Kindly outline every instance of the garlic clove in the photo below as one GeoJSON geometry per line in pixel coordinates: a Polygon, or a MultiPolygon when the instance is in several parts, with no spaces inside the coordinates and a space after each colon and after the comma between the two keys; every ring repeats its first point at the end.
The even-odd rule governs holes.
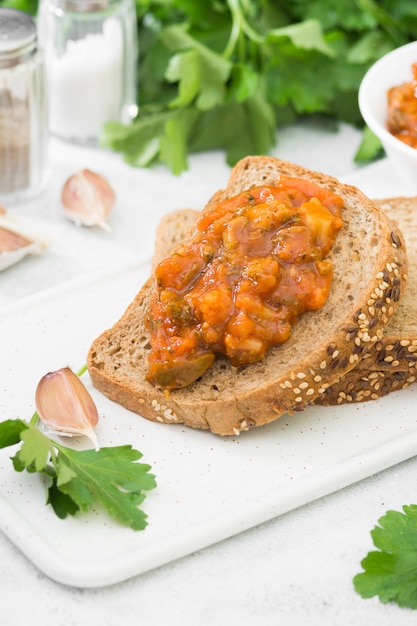
{"type": "Polygon", "coordinates": [[[1,271],[15,264],[29,254],[42,254],[48,243],[47,239],[30,231],[23,223],[11,218],[7,216],[5,212],[0,212],[0,271],[1,271]]]}
{"type": "Polygon", "coordinates": [[[0,272],[16,264],[28,255],[33,254],[37,255],[42,253],[43,251],[41,244],[37,243],[33,243],[27,246],[8,252],[0,253],[0,272]]]}
{"type": "Polygon", "coordinates": [[[77,224],[88,226],[92,226],[97,225],[106,230],[110,230],[106,220],[114,205],[115,201],[115,193],[109,184],[104,178],[88,169],[84,169],[68,178],[63,187],[61,197],[62,203],[66,216],[77,224]]]}
{"type": "Polygon", "coordinates": [[[0,228],[0,253],[14,251],[26,246],[30,245],[31,241],[27,238],[23,236],[18,233],[12,231],[5,228],[0,228]]]}
{"type": "Polygon", "coordinates": [[[98,449],[97,437],[94,429],[99,419],[97,409],[93,400],[80,378],[69,367],[65,367],[47,374],[39,381],[35,395],[36,410],[42,423],[52,432],[63,436],[85,435],[92,441],[96,449],[98,449]]]}

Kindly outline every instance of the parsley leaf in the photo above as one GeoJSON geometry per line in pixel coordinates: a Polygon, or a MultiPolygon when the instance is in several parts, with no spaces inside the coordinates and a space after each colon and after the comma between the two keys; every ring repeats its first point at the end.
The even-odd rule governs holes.
{"type": "Polygon", "coordinates": [[[143,530],[147,524],[146,515],[139,507],[145,498],[144,491],[149,491],[156,486],[155,477],[149,473],[150,465],[137,462],[143,455],[129,445],[102,448],[98,450],[77,450],[64,446],[49,438],[33,424],[22,420],[8,420],[0,423],[0,449],[21,443],[21,447],[12,458],[13,465],[16,471],[38,472],[47,478],[48,486],[48,496],[47,503],[51,505],[56,515],[62,519],[79,511],[86,512],[99,503],[115,520],[135,530],[143,530]]]}
{"type": "Polygon", "coordinates": [[[1,423],[0,424],[0,448],[3,448],[11,446],[20,442],[21,438],[21,434],[24,429],[27,428],[27,423],[22,420],[17,419],[15,420],[7,420],[1,423]]]}
{"type": "Polygon", "coordinates": [[[44,472],[47,467],[50,456],[55,457],[53,442],[37,428],[33,424],[28,424],[27,428],[22,431],[20,436],[22,443],[20,450],[15,454],[19,464],[19,467],[30,468],[37,472],[44,472]]]}
{"type": "Polygon", "coordinates": [[[377,158],[383,154],[384,150],[382,145],[378,137],[367,127],[364,130],[361,143],[355,155],[355,160],[358,162],[367,162],[377,158]]]}
{"type": "Polygon", "coordinates": [[[296,48],[311,50],[315,49],[323,53],[324,55],[332,57],[334,56],[334,52],[330,46],[325,41],[321,27],[320,22],[316,20],[306,20],[303,22],[283,27],[279,29],[274,29],[270,30],[267,37],[267,41],[287,36],[296,48]]]}
{"type": "Polygon", "coordinates": [[[56,478],[54,478],[48,490],[48,494],[47,503],[51,505],[53,509],[55,514],[61,519],[65,519],[69,515],[75,515],[79,510],[78,505],[73,501],[71,497],[61,491],[57,486],[56,482],[56,478]]]}
{"type": "Polygon", "coordinates": [[[182,26],[172,26],[165,29],[162,37],[167,46],[171,49],[184,51],[176,54],[170,59],[165,76],[169,82],[178,82],[178,97],[171,101],[170,107],[187,106],[195,100],[197,109],[204,110],[210,109],[224,101],[225,89],[225,84],[231,73],[231,63],[227,60],[199,42],[188,34],[182,26]]]}
{"type": "Polygon", "coordinates": [[[135,462],[143,456],[129,445],[103,448],[98,451],[93,450],[75,451],[68,448],[59,447],[59,455],[57,463],[57,488],[72,499],[82,511],[88,511],[95,500],[101,503],[117,521],[136,530],[143,530],[146,525],[146,514],[137,507],[143,502],[145,496],[142,490],[149,490],[155,487],[154,477],[148,473],[151,466],[135,462]]]}
{"type": "Polygon", "coordinates": [[[378,520],[378,525],[371,532],[374,545],[380,551],[371,551],[361,562],[364,571],[356,575],[353,580],[355,590],[364,598],[378,596],[382,603],[387,603],[393,601],[402,607],[417,609],[417,505],[403,506],[403,512],[394,511],[390,510],[378,520]]]}
{"type": "Polygon", "coordinates": [[[38,5],[38,0],[3,0],[0,4],[2,6],[19,10],[35,15],[37,11],[38,5]]]}

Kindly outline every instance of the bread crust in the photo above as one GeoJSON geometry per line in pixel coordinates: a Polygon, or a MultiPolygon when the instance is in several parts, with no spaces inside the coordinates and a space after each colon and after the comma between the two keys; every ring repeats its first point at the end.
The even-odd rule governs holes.
{"type": "Polygon", "coordinates": [[[375,200],[375,204],[380,207],[391,220],[396,223],[403,234],[406,245],[408,261],[408,274],[407,287],[394,316],[385,329],[381,340],[372,346],[358,366],[365,370],[369,369],[375,371],[405,371],[417,368],[417,217],[417,197],[394,197],[390,198],[375,200]]]}
{"type": "Polygon", "coordinates": [[[312,403],[324,406],[330,406],[351,403],[363,402],[372,400],[376,400],[385,396],[394,391],[405,389],[417,381],[417,373],[415,369],[401,370],[377,370],[379,369],[368,370],[356,367],[344,375],[318,398],[312,403]]]}
{"type": "Polygon", "coordinates": [[[405,388],[417,381],[417,223],[416,219],[417,197],[395,197],[374,201],[388,217],[394,221],[403,233],[407,248],[408,264],[408,274],[407,287],[394,316],[384,330],[381,340],[371,345],[356,367],[325,391],[321,396],[317,397],[314,404],[333,405],[377,399],[391,392],[405,388]]]}
{"type": "MultiPolygon", "coordinates": [[[[86,359],[93,385],[112,400],[150,420],[167,423],[183,423],[194,428],[209,429],[218,435],[236,435],[251,428],[272,422],[284,414],[302,410],[343,375],[355,367],[371,345],[381,339],[385,328],[398,306],[401,299],[407,274],[407,259],[404,240],[400,231],[379,208],[355,187],[342,184],[334,178],[273,157],[247,157],[239,162],[232,170],[227,187],[213,195],[206,207],[208,211],[216,202],[256,185],[276,184],[281,174],[307,179],[340,195],[346,204],[342,211],[343,225],[331,254],[334,268],[334,277],[328,300],[321,310],[304,314],[293,330],[291,338],[283,344],[269,350],[264,360],[243,368],[233,368],[227,359],[220,357],[201,379],[185,388],[165,393],[145,380],[150,340],[142,320],[155,282],[151,276],[120,319],[93,342],[86,359]],[[385,297],[389,289],[392,297],[385,297]]],[[[193,216],[189,212],[183,228],[171,217],[176,234],[164,237],[174,243],[193,226],[193,216]]],[[[167,256],[159,234],[157,256],[167,256]]]]}

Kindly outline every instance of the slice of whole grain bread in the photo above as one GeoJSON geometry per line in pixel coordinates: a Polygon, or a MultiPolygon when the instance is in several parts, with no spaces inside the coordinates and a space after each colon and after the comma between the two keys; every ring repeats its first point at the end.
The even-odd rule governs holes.
{"type": "MultiPolygon", "coordinates": [[[[165,393],[145,380],[149,349],[149,335],[143,322],[154,285],[154,277],[150,278],[119,320],[92,343],[87,358],[89,372],[94,385],[109,398],[150,420],[171,423],[183,423],[196,428],[208,429],[220,435],[231,435],[271,422],[285,413],[302,410],[334,382],[358,363],[370,345],[379,341],[401,298],[407,271],[407,261],[404,242],[401,232],[382,211],[356,188],[342,184],[333,178],[272,157],[246,157],[233,168],[226,188],[217,192],[208,203],[207,208],[214,206],[216,202],[257,185],[274,185],[282,174],[307,179],[340,195],[344,199],[343,224],[331,253],[334,269],[333,282],[327,302],[320,310],[304,314],[295,326],[291,337],[287,342],[269,350],[264,360],[243,368],[233,368],[226,358],[217,358],[214,364],[199,380],[184,388],[165,393]],[[385,297],[389,289],[392,297],[385,297]]],[[[180,214],[168,216],[158,232],[155,260],[159,260],[168,254],[172,246],[187,237],[187,230],[192,230],[194,219],[192,211],[188,210],[183,221],[180,214]]]]}
{"type": "Polygon", "coordinates": [[[397,197],[374,201],[402,230],[406,244],[409,264],[407,287],[395,314],[385,329],[382,338],[372,345],[355,368],[345,375],[314,400],[314,404],[329,405],[363,401],[379,398],[394,390],[406,388],[417,380],[417,197],[397,197]]]}
{"type": "Polygon", "coordinates": [[[365,358],[360,362],[359,367],[376,370],[398,370],[405,371],[411,368],[417,368],[417,197],[397,197],[374,201],[378,206],[383,209],[390,219],[398,225],[405,239],[408,259],[408,273],[407,288],[394,316],[385,330],[382,339],[372,346],[365,358]]]}

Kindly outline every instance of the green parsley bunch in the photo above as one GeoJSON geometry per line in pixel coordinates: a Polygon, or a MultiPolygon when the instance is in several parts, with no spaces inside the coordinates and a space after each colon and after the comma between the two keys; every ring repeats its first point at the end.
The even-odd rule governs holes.
{"type": "MultiPolygon", "coordinates": [[[[372,63],[391,49],[417,38],[417,5],[411,0],[354,0],[197,0],[136,0],[139,38],[139,115],[132,127],[111,123],[105,125],[102,140],[104,145],[122,153],[130,165],[145,167],[161,161],[177,174],[187,168],[187,158],[190,153],[223,148],[230,166],[247,154],[267,154],[275,145],[278,127],[305,116],[318,115],[331,124],[340,121],[362,124],[357,101],[358,87],[365,72],[372,63]]],[[[368,133],[358,157],[367,159],[378,154],[381,145],[368,133]]]]}

